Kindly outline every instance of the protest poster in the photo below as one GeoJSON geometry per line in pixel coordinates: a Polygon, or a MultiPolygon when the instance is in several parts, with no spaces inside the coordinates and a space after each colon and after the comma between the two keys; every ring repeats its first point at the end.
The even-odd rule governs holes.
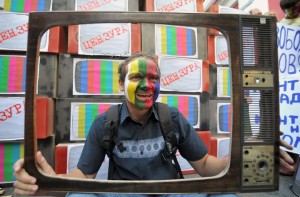
{"type": "Polygon", "coordinates": [[[14,140],[20,140],[24,139],[24,111],[25,107],[24,98],[22,97],[2,97],[4,98],[0,98],[0,139],[1,141],[14,140]]]}
{"type": "Polygon", "coordinates": [[[280,129],[284,134],[280,137],[295,148],[291,151],[287,150],[287,151],[299,154],[300,152],[300,137],[299,133],[300,117],[300,27],[288,25],[282,23],[278,23],[277,26],[278,48],[279,81],[279,92],[280,114],[280,129]]]}

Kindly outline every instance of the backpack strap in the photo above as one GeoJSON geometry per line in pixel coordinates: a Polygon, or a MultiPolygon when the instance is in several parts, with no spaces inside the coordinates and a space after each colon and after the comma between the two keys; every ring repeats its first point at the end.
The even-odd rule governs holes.
{"type": "Polygon", "coordinates": [[[106,118],[104,128],[104,134],[102,138],[102,145],[106,152],[109,158],[109,164],[108,179],[111,179],[114,169],[114,162],[112,156],[112,152],[114,147],[117,146],[118,149],[122,152],[126,150],[126,146],[125,148],[122,143],[118,140],[117,139],[117,135],[119,123],[119,112],[121,105],[122,104],[118,104],[111,107],[107,110],[106,114],[106,118]]]}
{"type": "Polygon", "coordinates": [[[178,145],[176,135],[172,127],[172,121],[171,114],[169,106],[163,103],[161,103],[157,102],[158,115],[163,136],[165,140],[165,147],[161,155],[166,162],[172,163],[172,159],[174,161],[174,165],[176,169],[179,174],[180,178],[184,178],[178,161],[176,155],[177,148],[178,145]]]}

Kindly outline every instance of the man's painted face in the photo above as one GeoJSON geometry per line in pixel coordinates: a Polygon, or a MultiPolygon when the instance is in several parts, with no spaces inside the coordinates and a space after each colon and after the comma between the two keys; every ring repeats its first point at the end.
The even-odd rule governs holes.
{"type": "Polygon", "coordinates": [[[160,89],[159,76],[158,71],[156,65],[153,61],[145,59],[136,59],[128,64],[128,71],[125,78],[124,88],[125,90],[125,95],[128,101],[142,109],[148,109],[153,105],[157,98],[159,94],[160,89]]]}

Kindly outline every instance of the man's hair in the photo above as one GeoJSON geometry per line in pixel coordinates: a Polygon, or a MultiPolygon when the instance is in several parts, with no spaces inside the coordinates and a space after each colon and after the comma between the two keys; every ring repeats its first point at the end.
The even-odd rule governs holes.
{"type": "Polygon", "coordinates": [[[118,70],[119,78],[120,81],[123,82],[125,81],[125,79],[128,69],[128,64],[136,59],[141,59],[150,60],[154,62],[158,70],[159,77],[160,75],[160,70],[156,61],[153,57],[153,56],[148,55],[144,54],[135,54],[133,55],[132,55],[119,64],[118,70]]]}
{"type": "Polygon", "coordinates": [[[294,7],[299,1],[300,3],[300,0],[280,0],[280,6],[283,11],[290,8],[294,7]]]}

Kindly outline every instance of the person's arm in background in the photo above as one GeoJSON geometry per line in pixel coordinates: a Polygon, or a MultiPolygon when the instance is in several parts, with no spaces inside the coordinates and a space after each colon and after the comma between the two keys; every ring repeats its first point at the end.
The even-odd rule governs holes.
{"type": "MultiPolygon", "coordinates": [[[[292,153],[289,153],[284,150],[280,149],[280,163],[279,170],[280,174],[285,175],[294,175],[294,174],[296,170],[297,166],[296,158],[300,156],[292,153]]],[[[293,150],[293,147],[286,142],[284,140],[280,139],[280,146],[281,146],[289,150],[293,150]]]]}

